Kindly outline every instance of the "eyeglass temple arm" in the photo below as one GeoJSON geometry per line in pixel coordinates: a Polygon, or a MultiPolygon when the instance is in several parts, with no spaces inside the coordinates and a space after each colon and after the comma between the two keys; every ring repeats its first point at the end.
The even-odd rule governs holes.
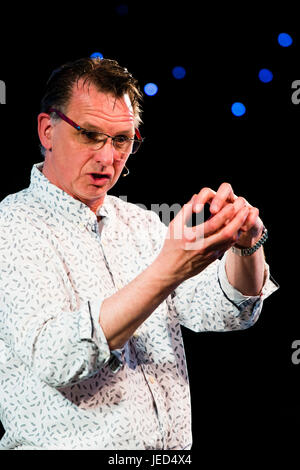
{"type": "Polygon", "coordinates": [[[49,113],[54,112],[62,119],[66,122],[68,123],[78,130],[79,130],[82,128],[73,121],[58,110],[54,108],[50,108],[49,111],[49,113]]]}
{"type": "Polygon", "coordinates": [[[143,140],[143,139],[137,127],[135,130],[135,134],[138,139],[139,140],[143,140]]]}

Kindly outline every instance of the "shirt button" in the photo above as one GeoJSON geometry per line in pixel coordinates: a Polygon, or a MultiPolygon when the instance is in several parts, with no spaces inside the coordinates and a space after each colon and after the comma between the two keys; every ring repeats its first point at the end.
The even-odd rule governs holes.
{"type": "Polygon", "coordinates": [[[149,379],[150,383],[154,384],[155,382],[155,380],[153,376],[149,376],[149,379]]]}

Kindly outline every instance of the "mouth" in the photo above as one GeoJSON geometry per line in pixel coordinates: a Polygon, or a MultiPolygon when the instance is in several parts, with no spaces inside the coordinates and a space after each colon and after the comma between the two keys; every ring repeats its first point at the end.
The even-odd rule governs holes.
{"type": "Polygon", "coordinates": [[[110,174],[94,173],[89,173],[89,175],[94,183],[97,184],[102,184],[110,180],[111,179],[111,175],[110,174]]]}

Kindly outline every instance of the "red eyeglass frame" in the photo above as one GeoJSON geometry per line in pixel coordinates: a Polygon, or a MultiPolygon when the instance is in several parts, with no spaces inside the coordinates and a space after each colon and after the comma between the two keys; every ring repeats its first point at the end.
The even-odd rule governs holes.
{"type": "MultiPolygon", "coordinates": [[[[68,123],[76,129],[78,130],[82,130],[88,132],[88,131],[77,124],[72,120],[69,118],[64,114],[55,108],[53,108],[51,107],[48,112],[49,113],[54,112],[62,119],[66,122],[68,123]]],[[[142,143],[144,139],[142,137],[138,129],[139,128],[135,128],[135,134],[138,140],[140,140],[142,143]]],[[[131,139],[129,140],[133,140],[135,139],[131,139]]]]}

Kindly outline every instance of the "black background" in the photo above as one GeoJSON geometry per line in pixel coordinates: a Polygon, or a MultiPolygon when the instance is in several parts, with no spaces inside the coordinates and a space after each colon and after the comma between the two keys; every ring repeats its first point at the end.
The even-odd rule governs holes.
{"type": "Polygon", "coordinates": [[[146,204],[178,203],[182,205],[205,185],[216,190],[223,181],[231,183],[235,193],[243,196],[253,205],[259,208],[261,217],[270,232],[265,252],[273,276],[280,285],[280,289],[266,300],[262,315],[257,324],[248,330],[239,332],[194,334],[183,328],[191,386],[194,446],[192,451],[201,453],[209,447],[233,449],[256,446],[264,442],[263,436],[288,436],[299,418],[298,379],[300,367],[291,363],[292,342],[300,337],[299,326],[298,289],[298,143],[300,106],[292,103],[292,82],[300,78],[300,33],[285,22],[283,15],[273,16],[256,7],[232,8],[216,6],[209,11],[195,2],[179,5],[151,3],[137,6],[129,5],[128,14],[121,16],[116,13],[116,1],[104,7],[101,3],[68,7],[68,12],[61,6],[51,4],[29,12],[24,5],[2,19],[9,27],[1,33],[0,79],[6,82],[6,105],[0,106],[1,170],[0,199],[29,185],[30,173],[33,164],[42,161],[36,127],[40,99],[47,79],[53,69],[66,62],[99,51],[106,57],[118,60],[138,79],[142,88],[148,82],[155,82],[160,89],[154,97],[144,96],[142,135],[146,137],[143,149],[129,159],[130,176],[120,179],[110,194],[127,196],[129,202],[146,204]],[[246,114],[238,118],[231,113],[231,103],[242,100],[247,109],[246,114]],[[294,43],[285,49],[278,44],[277,37],[280,32],[290,33],[294,43]],[[258,73],[261,68],[269,68],[275,76],[271,83],[259,82],[258,73]],[[187,72],[183,80],[174,80],[171,71],[175,65],[184,66],[187,72]]]}

